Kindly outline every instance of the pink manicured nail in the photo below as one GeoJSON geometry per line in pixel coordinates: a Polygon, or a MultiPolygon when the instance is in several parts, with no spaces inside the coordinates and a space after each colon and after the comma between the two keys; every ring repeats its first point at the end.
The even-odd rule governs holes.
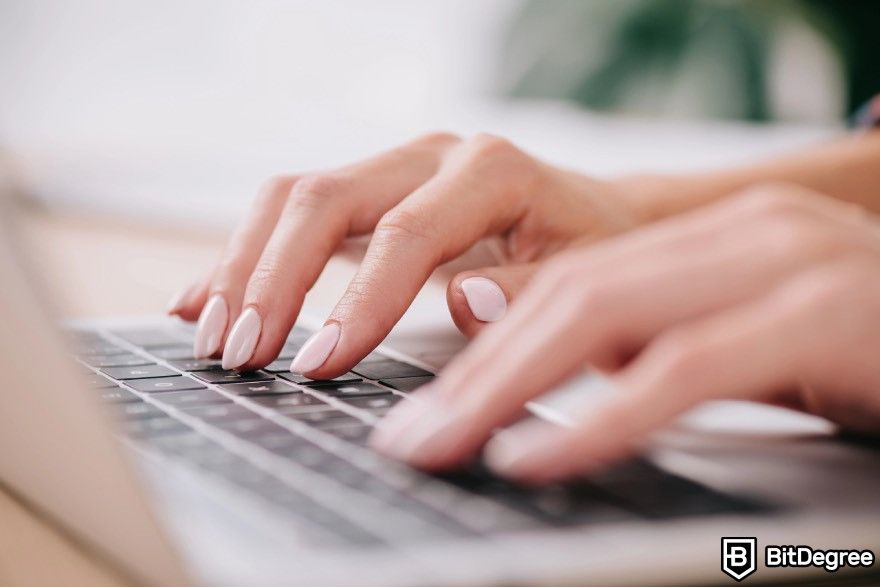
{"type": "Polygon", "coordinates": [[[233,326],[227,339],[223,354],[221,365],[223,369],[234,369],[245,363],[251,358],[260,335],[262,325],[260,316],[254,308],[248,307],[240,316],[233,326]]]}
{"type": "Polygon", "coordinates": [[[329,323],[307,340],[293,360],[290,367],[291,372],[301,374],[310,372],[320,367],[326,360],[337,344],[340,334],[340,326],[336,323],[329,323]]]}
{"type": "Polygon", "coordinates": [[[449,440],[458,437],[457,431],[461,425],[461,418],[456,414],[436,404],[433,410],[422,414],[418,422],[418,426],[411,426],[396,436],[395,443],[383,446],[383,452],[387,455],[405,462],[429,462],[449,446],[449,440]]]}
{"type": "Polygon", "coordinates": [[[200,315],[195,336],[193,354],[195,358],[206,358],[214,354],[219,348],[228,320],[228,307],[222,295],[215,295],[207,302],[200,315]]]}
{"type": "Polygon", "coordinates": [[[499,433],[484,447],[484,459],[489,468],[501,476],[536,482],[552,480],[565,472],[570,460],[563,449],[564,443],[560,436],[560,432],[551,425],[543,423],[530,423],[517,426],[499,433]]]}
{"type": "Polygon", "coordinates": [[[523,432],[508,430],[499,433],[487,444],[484,450],[484,458],[488,466],[500,474],[507,475],[515,474],[524,468],[528,468],[532,455],[537,454],[543,457],[540,448],[541,435],[531,431],[523,432]]]}
{"type": "Polygon", "coordinates": [[[503,290],[492,280],[482,277],[471,277],[462,281],[460,285],[471,311],[476,319],[485,322],[493,322],[499,320],[505,315],[507,308],[507,301],[503,290]]]}
{"type": "Polygon", "coordinates": [[[380,420],[371,436],[370,443],[373,448],[381,452],[391,455],[395,449],[397,444],[396,439],[405,433],[406,429],[418,422],[437,408],[437,402],[419,397],[414,399],[409,399],[399,404],[380,420]]]}

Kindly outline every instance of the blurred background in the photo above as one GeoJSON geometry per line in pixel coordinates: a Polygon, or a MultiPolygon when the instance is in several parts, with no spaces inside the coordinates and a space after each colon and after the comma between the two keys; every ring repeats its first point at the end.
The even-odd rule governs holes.
{"type": "Polygon", "coordinates": [[[428,130],[493,131],[550,160],[599,174],[700,168],[749,160],[840,133],[853,110],[880,88],[880,11],[873,1],[791,0],[460,0],[426,1],[398,0],[154,0],[148,3],[120,0],[3,0],[0,4],[0,148],[22,176],[26,192],[51,207],[123,215],[141,220],[228,227],[248,204],[261,180],[272,173],[321,169],[362,157],[428,130]]]}

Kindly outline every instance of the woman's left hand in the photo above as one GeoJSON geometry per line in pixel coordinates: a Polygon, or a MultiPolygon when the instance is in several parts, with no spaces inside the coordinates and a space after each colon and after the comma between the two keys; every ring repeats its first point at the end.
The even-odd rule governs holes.
{"type": "Polygon", "coordinates": [[[593,470],[635,452],[654,431],[697,404],[710,399],[750,399],[793,407],[828,418],[849,430],[878,433],[880,425],[880,221],[861,209],[791,186],[770,185],[586,248],[563,252],[545,264],[502,321],[488,326],[433,384],[399,406],[384,420],[371,441],[377,449],[425,469],[447,469],[473,456],[488,441],[486,460],[498,473],[532,483],[547,482],[593,470]],[[520,418],[525,403],[579,372],[586,364],[602,371],[618,393],[601,406],[575,416],[573,426],[558,426],[531,418],[492,438],[491,432],[520,418]]]}

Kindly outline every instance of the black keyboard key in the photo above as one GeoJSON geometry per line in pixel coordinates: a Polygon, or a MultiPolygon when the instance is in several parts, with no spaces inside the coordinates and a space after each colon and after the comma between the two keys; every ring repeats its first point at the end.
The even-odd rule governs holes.
{"type": "Polygon", "coordinates": [[[221,361],[218,359],[175,359],[168,361],[172,366],[183,371],[192,372],[210,370],[217,370],[221,369],[221,361]]]}
{"type": "Polygon", "coordinates": [[[319,428],[329,428],[363,423],[361,420],[339,410],[332,410],[315,411],[299,413],[285,413],[287,417],[307,424],[319,428]]]}
{"type": "Polygon", "coordinates": [[[297,326],[292,329],[287,338],[288,343],[301,345],[309,339],[313,333],[313,332],[307,329],[297,326]]]}
{"type": "Polygon", "coordinates": [[[117,415],[128,420],[135,420],[159,417],[167,417],[165,412],[153,405],[143,402],[137,403],[125,403],[114,406],[117,415]]]}
{"type": "Polygon", "coordinates": [[[166,360],[196,360],[192,355],[193,350],[191,345],[178,345],[169,347],[149,349],[149,353],[159,358],[166,360]]]}
{"type": "Polygon", "coordinates": [[[341,458],[329,454],[328,456],[311,466],[311,470],[331,478],[349,487],[360,489],[367,484],[371,474],[360,468],[341,458]]]}
{"type": "Polygon", "coordinates": [[[91,366],[96,368],[115,367],[127,367],[154,364],[151,360],[135,354],[127,353],[116,355],[96,355],[84,357],[84,361],[91,366]]]}
{"type": "Polygon", "coordinates": [[[287,342],[282,348],[278,355],[277,360],[282,361],[286,361],[289,369],[290,363],[299,351],[301,347],[302,343],[293,343],[287,342]]]}
{"type": "Polygon", "coordinates": [[[396,406],[403,398],[398,395],[389,395],[383,395],[364,397],[340,398],[346,403],[351,406],[365,411],[377,418],[382,418],[396,406]]]}
{"type": "Polygon", "coordinates": [[[279,425],[266,419],[260,418],[255,414],[253,414],[254,418],[246,419],[224,420],[212,420],[212,424],[237,436],[247,439],[251,439],[263,437],[282,436],[293,436],[290,431],[279,425]]]}
{"type": "Polygon", "coordinates": [[[312,469],[318,466],[323,462],[337,457],[314,444],[310,443],[297,443],[286,447],[273,450],[271,451],[277,455],[292,461],[304,467],[312,469]]]}
{"type": "Polygon", "coordinates": [[[405,398],[397,395],[390,394],[381,396],[357,397],[348,398],[344,397],[339,398],[348,405],[359,408],[368,410],[381,409],[389,409],[405,398]]]}
{"type": "Polygon", "coordinates": [[[241,372],[230,370],[223,370],[222,368],[196,372],[192,375],[204,381],[211,383],[234,383],[264,381],[270,381],[274,379],[272,375],[263,371],[241,372]]]}
{"type": "Polygon", "coordinates": [[[311,442],[303,438],[290,433],[286,429],[285,432],[276,434],[274,433],[255,435],[249,435],[247,438],[248,441],[261,447],[271,452],[280,454],[292,450],[296,446],[301,446],[305,444],[311,444],[311,442]]]}
{"type": "Polygon", "coordinates": [[[125,423],[122,430],[127,434],[134,437],[144,439],[175,434],[180,434],[188,432],[192,430],[182,422],[167,416],[130,421],[125,423]]]}
{"type": "Polygon", "coordinates": [[[284,382],[275,380],[276,381],[269,381],[249,383],[236,383],[219,385],[220,388],[234,394],[244,396],[273,396],[297,393],[302,393],[302,391],[284,382]]]}
{"type": "Polygon", "coordinates": [[[298,413],[311,411],[332,409],[332,407],[321,399],[302,393],[297,394],[287,395],[278,397],[270,396],[261,396],[249,398],[254,402],[262,406],[274,409],[282,413],[298,413]]]}
{"type": "Polygon", "coordinates": [[[127,390],[118,387],[114,389],[101,390],[99,396],[101,401],[111,404],[134,403],[143,401],[139,397],[127,390]]]}
{"type": "Polygon", "coordinates": [[[375,395],[391,395],[391,392],[374,384],[367,382],[353,382],[351,383],[328,384],[317,387],[316,390],[327,395],[341,398],[350,397],[359,397],[375,395]]]}
{"type": "Polygon", "coordinates": [[[569,484],[562,486],[540,487],[536,488],[523,486],[495,476],[477,464],[465,470],[445,473],[438,477],[466,491],[492,500],[544,524],[555,526],[569,526],[581,524],[629,520],[638,519],[631,512],[611,502],[593,487],[587,484],[569,484]]]}
{"type": "Polygon", "coordinates": [[[400,378],[384,379],[380,380],[381,383],[396,390],[404,392],[411,392],[433,381],[435,377],[432,375],[427,376],[409,377],[400,378]]]}
{"type": "Polygon", "coordinates": [[[125,383],[138,391],[149,393],[171,391],[193,390],[198,389],[205,389],[205,386],[194,380],[183,376],[178,376],[174,377],[169,377],[150,379],[129,380],[125,383]]]}
{"type": "Polygon", "coordinates": [[[384,361],[377,361],[365,363],[361,362],[351,370],[363,377],[376,380],[391,379],[406,377],[420,377],[432,375],[427,370],[402,362],[389,359],[384,361]]]}
{"type": "Polygon", "coordinates": [[[200,406],[178,406],[181,410],[194,417],[209,421],[233,421],[240,420],[257,419],[261,418],[258,414],[242,406],[233,403],[227,404],[200,406]]]}
{"type": "Polygon", "coordinates": [[[101,372],[117,380],[143,379],[169,377],[178,376],[177,372],[159,365],[143,365],[145,366],[125,367],[110,367],[101,369],[101,372]]]}
{"type": "Polygon", "coordinates": [[[322,386],[335,383],[358,382],[363,379],[359,376],[350,372],[344,374],[331,380],[313,380],[300,374],[296,374],[288,372],[278,373],[278,377],[294,383],[300,384],[312,387],[322,386]]]}
{"type": "Polygon", "coordinates": [[[197,390],[177,391],[168,392],[156,395],[156,399],[162,403],[182,408],[186,406],[198,406],[222,404],[232,404],[231,400],[216,392],[208,389],[195,389],[197,390]]]}
{"type": "Polygon", "coordinates": [[[723,494],[700,484],[664,471],[655,465],[644,459],[636,459],[613,467],[604,472],[589,477],[587,481],[622,507],[649,518],[660,519],[687,516],[740,512],[744,513],[766,509],[754,502],[723,494]]]}
{"type": "Polygon", "coordinates": [[[369,354],[359,362],[363,364],[378,362],[383,362],[393,360],[389,357],[377,351],[374,351],[369,354]]]}
{"type": "Polygon", "coordinates": [[[323,429],[322,431],[348,443],[363,447],[367,446],[370,435],[374,428],[368,424],[359,423],[361,424],[343,425],[323,429]]]}
{"type": "Polygon", "coordinates": [[[279,359],[274,361],[262,369],[268,372],[277,374],[278,373],[289,373],[290,363],[291,365],[291,359],[287,358],[279,359]]]}

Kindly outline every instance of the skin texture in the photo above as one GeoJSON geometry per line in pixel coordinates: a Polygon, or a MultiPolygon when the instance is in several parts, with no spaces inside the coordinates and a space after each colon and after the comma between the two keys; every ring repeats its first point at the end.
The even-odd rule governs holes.
{"type": "Polygon", "coordinates": [[[841,203],[795,186],[759,187],[714,205],[593,246],[569,251],[544,264],[505,319],[486,328],[426,392],[424,399],[393,411],[373,439],[374,447],[424,469],[444,469],[465,461],[489,440],[493,430],[517,420],[526,402],[589,365],[603,370],[618,394],[605,405],[576,416],[572,428],[529,420],[488,442],[487,460],[499,473],[532,483],[542,483],[589,471],[631,454],[652,432],[701,401],[712,399],[748,399],[792,406],[833,420],[847,428],[865,433],[880,430],[880,370],[875,355],[880,338],[875,326],[880,318],[880,219],[856,206],[841,203]]]}
{"type": "Polygon", "coordinates": [[[305,296],[334,251],[345,237],[373,233],[361,267],[327,321],[340,324],[340,339],[323,365],[307,374],[327,379],[345,372],[385,338],[437,265],[460,255],[483,237],[501,237],[511,264],[457,276],[451,281],[449,299],[455,321],[467,334],[475,334],[482,325],[468,308],[459,284],[470,275],[490,276],[512,298],[541,260],[577,241],[596,239],[632,228],[634,214],[612,184],[546,165],[498,137],[483,134],[464,141],[450,134],[430,134],[371,159],[329,172],[274,178],[263,188],[251,213],[234,234],[222,258],[208,278],[190,287],[170,312],[188,320],[196,319],[209,297],[222,296],[230,310],[220,348],[245,308],[253,308],[261,317],[261,333],[253,353],[245,363],[230,365],[243,371],[262,367],[274,360],[298,314],[305,296]]]}
{"type": "MultiPolygon", "coordinates": [[[[451,281],[446,295],[454,322],[473,342],[428,389],[420,390],[390,413],[373,437],[374,448],[419,467],[442,470],[464,462],[486,443],[489,462],[499,473],[537,484],[595,469],[638,450],[651,433],[703,399],[742,398],[785,405],[829,418],[846,428],[866,433],[880,429],[880,374],[874,365],[880,338],[870,330],[880,317],[880,266],[877,219],[869,211],[880,209],[880,132],[864,134],[754,166],[686,176],[632,176],[606,182],[545,164],[498,137],[483,134],[466,140],[444,133],[429,134],[374,158],[332,171],[279,177],[268,182],[215,268],[177,297],[170,312],[190,321],[198,318],[209,297],[222,296],[230,312],[222,338],[226,339],[246,307],[259,314],[260,332],[249,359],[233,367],[244,370],[265,366],[277,355],[307,293],[335,248],[348,236],[373,233],[363,264],[326,322],[339,325],[339,338],[326,360],[306,375],[325,379],[344,373],[380,342],[399,319],[434,268],[486,237],[501,238],[510,263],[457,274],[451,281]],[[527,420],[492,438],[492,430],[516,423],[526,402],[587,367],[601,371],[620,392],[608,405],[578,416],[572,428],[527,420]],[[502,290],[509,304],[502,319],[487,325],[473,317],[460,284],[469,277],[491,278],[502,290]]],[[[242,354],[227,344],[224,359],[242,354]]]]}

